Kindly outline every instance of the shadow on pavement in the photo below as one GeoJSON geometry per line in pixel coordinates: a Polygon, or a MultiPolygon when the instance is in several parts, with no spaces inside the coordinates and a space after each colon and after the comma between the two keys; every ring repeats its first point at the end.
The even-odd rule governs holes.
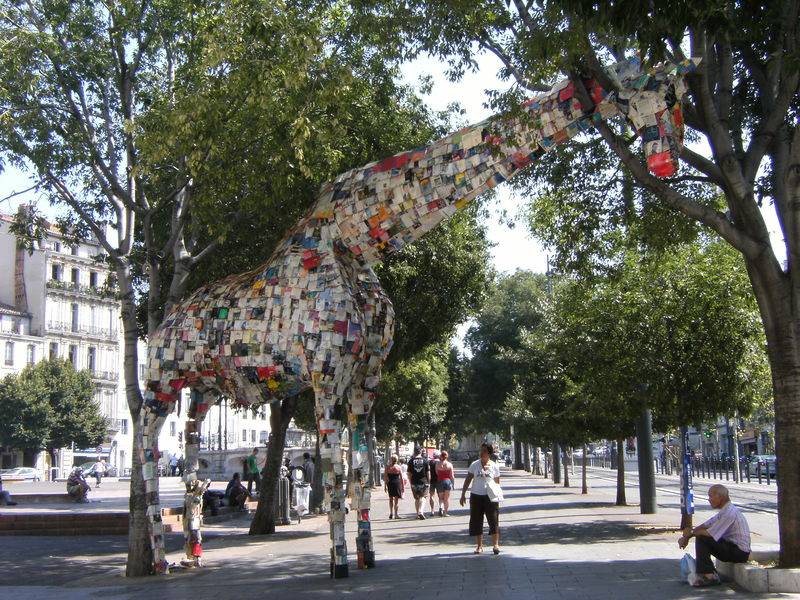
{"type": "Polygon", "coordinates": [[[750,598],[768,597],[739,592],[726,585],[714,588],[695,589],[678,580],[678,561],[665,559],[633,560],[614,560],[605,562],[563,561],[517,557],[506,554],[474,556],[468,551],[462,553],[420,554],[412,558],[378,560],[377,569],[364,571],[356,570],[352,561],[349,579],[329,580],[326,559],[319,555],[301,555],[274,561],[250,559],[153,581],[138,580],[131,585],[144,584],[151,594],[160,593],[171,599],[187,599],[201,597],[236,598],[242,595],[269,599],[288,598],[295,600],[330,598],[346,598],[356,600],[407,600],[411,598],[435,598],[439,600],[483,600],[488,598],[510,600],[562,600],[569,599],[618,600],[624,598],[650,598],[662,600],[678,600],[743,597],[750,598]]]}

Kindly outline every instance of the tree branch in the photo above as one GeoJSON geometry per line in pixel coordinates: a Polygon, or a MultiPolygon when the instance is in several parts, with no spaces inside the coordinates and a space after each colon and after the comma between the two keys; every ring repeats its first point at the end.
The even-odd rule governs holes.
{"type": "Polygon", "coordinates": [[[118,251],[111,246],[104,231],[99,226],[89,211],[86,210],[70,191],[52,172],[48,170],[46,176],[47,182],[55,188],[57,192],[67,204],[73,208],[82,220],[95,236],[113,261],[118,262],[120,257],[118,251]]]}
{"type": "Polygon", "coordinates": [[[601,121],[594,124],[605,141],[629,169],[639,183],[669,205],[695,220],[707,226],[718,233],[722,237],[746,256],[755,257],[761,252],[762,248],[760,244],[755,241],[729,221],[724,214],[701,205],[681,194],[660,180],[650,174],[642,163],[610,128],[607,123],[601,121]]]}
{"type": "Polygon", "coordinates": [[[502,62],[505,67],[514,78],[520,86],[533,92],[544,92],[549,91],[550,87],[542,84],[531,82],[524,77],[513,64],[511,60],[493,40],[489,36],[485,31],[479,38],[479,45],[494,54],[502,62]]]}

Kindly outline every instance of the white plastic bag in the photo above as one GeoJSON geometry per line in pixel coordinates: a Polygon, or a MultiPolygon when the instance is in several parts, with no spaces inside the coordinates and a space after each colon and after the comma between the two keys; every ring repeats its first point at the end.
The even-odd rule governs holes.
{"type": "Polygon", "coordinates": [[[686,553],[681,559],[680,564],[681,579],[691,584],[693,577],[696,573],[696,561],[690,554],[686,553]]]}
{"type": "Polygon", "coordinates": [[[488,497],[490,501],[498,503],[502,502],[504,498],[502,489],[498,483],[492,479],[488,479],[486,483],[486,488],[488,497]]]}

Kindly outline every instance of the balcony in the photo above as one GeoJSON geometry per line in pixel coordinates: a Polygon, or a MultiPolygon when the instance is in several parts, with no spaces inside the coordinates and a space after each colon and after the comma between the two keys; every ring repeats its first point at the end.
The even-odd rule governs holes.
{"type": "Polygon", "coordinates": [[[50,290],[61,292],[72,295],[95,298],[99,298],[114,301],[116,301],[116,290],[108,287],[100,287],[84,286],[78,283],[62,281],[54,279],[51,279],[46,282],[46,287],[50,290]]]}
{"type": "Polygon", "coordinates": [[[49,332],[73,334],[83,336],[88,336],[98,338],[112,339],[117,340],[119,331],[116,329],[104,328],[95,326],[81,325],[73,326],[73,323],[54,321],[48,321],[45,329],[49,332]]]}
{"type": "Polygon", "coordinates": [[[104,381],[117,382],[119,378],[119,373],[115,372],[92,370],[92,377],[95,379],[104,381]]]}

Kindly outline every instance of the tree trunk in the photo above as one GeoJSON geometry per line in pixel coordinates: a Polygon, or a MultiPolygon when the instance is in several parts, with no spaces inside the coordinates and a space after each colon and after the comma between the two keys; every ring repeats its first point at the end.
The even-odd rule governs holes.
{"type": "Polygon", "coordinates": [[[618,506],[627,506],[625,490],[625,461],[624,438],[620,438],[616,440],[617,458],[617,487],[616,500],[615,504],[618,506]]]}
{"type": "Polygon", "coordinates": [[[123,349],[124,353],[123,370],[126,398],[132,420],[132,430],[131,475],[129,497],[129,519],[128,552],[126,564],[126,576],[132,577],[154,574],[154,558],[150,540],[149,521],[147,515],[146,489],[142,471],[141,454],[142,435],[140,419],[143,400],[138,381],[138,325],[136,315],[135,297],[130,278],[129,268],[120,265],[116,271],[122,299],[121,316],[123,331],[123,349]]]}
{"type": "Polygon", "coordinates": [[[564,482],[563,486],[566,488],[570,488],[570,454],[568,446],[563,446],[563,462],[564,478],[564,482]]]}
{"type": "Polygon", "coordinates": [[[134,417],[132,425],[133,443],[134,450],[131,456],[131,476],[129,502],[129,516],[128,555],[126,565],[126,576],[131,577],[150,575],[154,573],[154,561],[149,532],[149,523],[146,513],[147,507],[145,487],[142,471],[142,466],[138,449],[141,437],[139,419],[134,417]]]}
{"type": "Polygon", "coordinates": [[[553,442],[552,449],[552,476],[554,484],[561,484],[561,452],[559,444],[553,442]]]}
{"type": "Polygon", "coordinates": [[[277,488],[283,456],[288,426],[294,415],[298,397],[294,396],[270,405],[270,420],[271,434],[266,461],[261,473],[261,485],[257,509],[252,521],[249,531],[249,535],[271,534],[275,532],[275,504],[277,500],[277,488]]]}
{"type": "Polygon", "coordinates": [[[588,453],[586,444],[584,444],[582,448],[583,453],[582,456],[582,494],[588,494],[587,473],[587,465],[588,459],[587,455],[588,453]]]}
{"type": "MultiPolygon", "coordinates": [[[[797,313],[797,308],[800,304],[800,285],[791,278],[774,268],[767,257],[760,260],[745,260],[746,265],[759,307],[767,341],[767,350],[771,371],[774,396],[775,420],[775,442],[777,458],[777,495],[780,548],[779,566],[783,568],[800,568],[800,317],[797,313]]],[[[790,258],[790,267],[794,272],[800,267],[792,262],[798,258],[790,258]]],[[[800,163],[794,167],[800,185],[800,163]]],[[[795,189],[795,198],[800,198],[800,194],[795,189]]]]}

